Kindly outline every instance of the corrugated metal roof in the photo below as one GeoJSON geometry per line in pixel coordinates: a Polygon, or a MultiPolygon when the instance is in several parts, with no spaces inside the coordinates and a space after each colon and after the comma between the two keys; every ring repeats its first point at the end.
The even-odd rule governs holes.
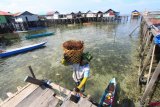
{"type": "Polygon", "coordinates": [[[12,15],[14,16],[27,15],[36,15],[36,14],[31,13],[27,11],[23,12],[18,12],[12,15]]]}
{"type": "Polygon", "coordinates": [[[57,11],[49,11],[51,12],[47,12],[46,15],[52,15],[56,13],[60,13],[57,11]]]}
{"type": "Polygon", "coordinates": [[[12,14],[7,12],[1,11],[0,10],[0,15],[6,16],[10,15],[11,17],[12,14]]]}
{"type": "Polygon", "coordinates": [[[133,10],[135,11],[131,11],[134,12],[139,12],[137,10],[133,10]]]}
{"type": "Polygon", "coordinates": [[[13,16],[17,16],[21,15],[22,12],[18,12],[14,14],[13,15],[13,16]]]}

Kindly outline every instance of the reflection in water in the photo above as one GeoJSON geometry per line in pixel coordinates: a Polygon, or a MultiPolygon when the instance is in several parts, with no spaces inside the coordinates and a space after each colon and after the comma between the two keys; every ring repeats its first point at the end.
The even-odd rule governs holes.
{"type": "MultiPolygon", "coordinates": [[[[91,94],[95,99],[99,99],[111,78],[115,77],[120,85],[123,92],[119,94],[123,97],[128,96],[132,97],[132,93],[131,95],[127,94],[134,88],[131,85],[136,84],[134,78],[130,78],[133,73],[137,71],[137,69],[134,64],[136,59],[135,54],[136,56],[136,51],[138,39],[138,30],[134,33],[132,39],[128,36],[132,29],[134,29],[136,24],[131,23],[119,24],[100,24],[102,23],[86,26],[78,25],[70,27],[65,26],[61,26],[53,27],[47,29],[48,32],[55,32],[55,35],[47,37],[30,40],[25,40],[24,36],[32,33],[20,33],[18,41],[16,40],[11,46],[7,46],[7,49],[19,47],[44,41],[48,41],[46,48],[36,50],[22,54],[17,55],[9,58],[0,59],[0,98],[6,98],[6,92],[11,91],[13,92],[16,91],[16,87],[20,85],[21,86],[25,85],[24,80],[25,76],[30,75],[27,66],[31,65],[38,79],[50,79],[58,84],[59,84],[66,88],[71,89],[74,87],[74,83],[72,79],[72,70],[70,67],[66,67],[60,64],[60,61],[62,57],[63,53],[62,47],[62,43],[70,39],[83,40],[85,44],[85,51],[89,51],[93,54],[94,58],[91,62],[91,75],[86,86],[86,92],[84,93],[91,94]],[[127,83],[128,76],[131,80],[127,83]],[[130,84],[130,81],[133,83],[130,84]]],[[[44,32],[43,30],[38,32],[44,32]]]]}

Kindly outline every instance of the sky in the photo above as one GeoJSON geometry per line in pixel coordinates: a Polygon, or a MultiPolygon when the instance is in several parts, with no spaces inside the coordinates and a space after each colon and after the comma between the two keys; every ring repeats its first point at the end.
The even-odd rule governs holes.
{"type": "Polygon", "coordinates": [[[112,9],[123,14],[130,14],[131,12],[132,11],[136,9],[137,10],[141,12],[145,11],[145,10],[149,11],[156,10],[160,10],[160,0],[1,0],[0,5],[0,11],[4,11],[14,13],[18,12],[29,11],[36,14],[44,14],[48,12],[54,11],[58,11],[61,13],[68,13],[81,11],[82,12],[86,12],[89,10],[96,12],[97,11],[106,11],[111,8],[112,9]]]}

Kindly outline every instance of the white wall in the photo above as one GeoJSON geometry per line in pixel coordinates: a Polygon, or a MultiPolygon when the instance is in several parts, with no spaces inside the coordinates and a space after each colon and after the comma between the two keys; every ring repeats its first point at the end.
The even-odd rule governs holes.
{"type": "Polygon", "coordinates": [[[28,19],[28,21],[38,21],[39,20],[37,15],[21,15],[15,18],[16,23],[17,22],[26,22],[26,16],[28,19]]]}
{"type": "Polygon", "coordinates": [[[96,14],[92,13],[88,13],[87,12],[86,17],[96,17],[96,14]]]}
{"type": "Polygon", "coordinates": [[[86,14],[84,13],[80,14],[83,16],[81,17],[85,17],[86,14]]]}
{"type": "Polygon", "coordinates": [[[99,15],[96,16],[101,17],[101,15],[103,16],[103,14],[97,14],[99,15]]]}
{"type": "Polygon", "coordinates": [[[15,22],[23,22],[23,19],[20,17],[16,17],[15,20],[15,22]]]}
{"type": "Polygon", "coordinates": [[[53,19],[53,16],[46,16],[46,19],[53,19]]]}
{"type": "Polygon", "coordinates": [[[115,17],[115,15],[110,15],[109,13],[105,13],[104,12],[103,17],[115,17]]]}
{"type": "Polygon", "coordinates": [[[59,14],[55,13],[55,14],[47,16],[46,15],[46,19],[59,19],[59,14]]]}
{"type": "Polygon", "coordinates": [[[73,19],[73,15],[71,14],[69,14],[65,17],[68,19],[73,19]]]}
{"type": "Polygon", "coordinates": [[[53,17],[53,19],[59,19],[59,14],[57,13],[58,14],[55,13],[53,17]]]}

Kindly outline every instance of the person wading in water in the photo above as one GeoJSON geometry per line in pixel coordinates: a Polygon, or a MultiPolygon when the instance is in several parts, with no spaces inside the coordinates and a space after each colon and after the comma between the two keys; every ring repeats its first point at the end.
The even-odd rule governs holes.
{"type": "MultiPolygon", "coordinates": [[[[90,68],[89,63],[91,61],[92,57],[90,53],[88,51],[87,53],[83,53],[80,63],[76,64],[70,64],[73,70],[73,72],[72,77],[76,85],[76,87],[72,90],[75,92],[81,92],[79,91],[84,92],[85,90],[85,85],[89,76],[90,72],[90,68]]],[[[65,58],[60,62],[64,65],[68,65],[65,59],[65,58]]]]}
{"type": "Polygon", "coordinates": [[[71,40],[67,41],[63,43],[64,55],[63,59],[61,61],[62,64],[65,65],[70,65],[72,67],[73,71],[72,77],[76,84],[76,87],[72,90],[76,93],[81,92],[79,91],[84,92],[85,90],[85,85],[90,73],[90,70],[89,63],[92,58],[92,56],[89,52],[85,53],[83,53],[84,45],[83,41],[80,41],[71,40]]]}
{"type": "Polygon", "coordinates": [[[93,57],[88,57],[86,56],[91,56],[87,53],[82,55],[82,59],[80,63],[78,64],[74,64],[72,65],[73,69],[73,72],[72,77],[76,84],[76,87],[74,89],[75,92],[81,92],[79,91],[84,92],[85,90],[85,85],[89,76],[90,72],[90,68],[89,63],[92,58],[93,57]]]}

